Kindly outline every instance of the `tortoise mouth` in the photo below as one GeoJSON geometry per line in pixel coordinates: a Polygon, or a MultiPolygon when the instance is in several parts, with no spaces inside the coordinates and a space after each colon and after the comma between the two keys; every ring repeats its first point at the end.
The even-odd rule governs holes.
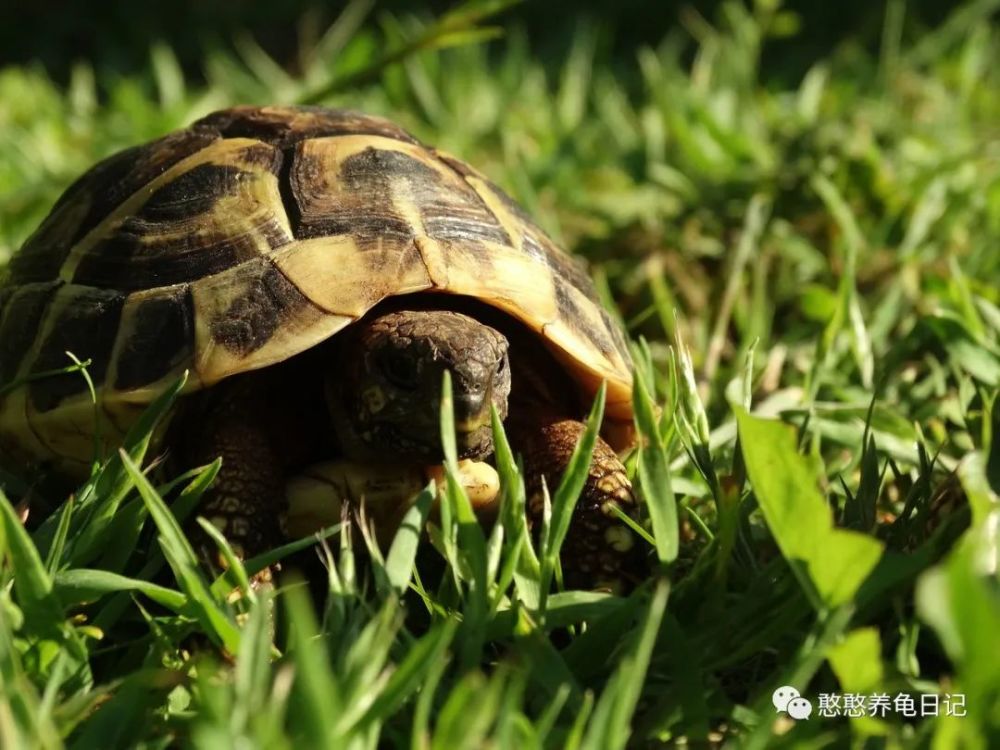
{"type": "Polygon", "coordinates": [[[482,410],[484,411],[472,418],[456,421],[455,425],[457,435],[473,433],[483,428],[491,425],[490,415],[488,410],[482,410]]]}
{"type": "Polygon", "coordinates": [[[491,428],[491,406],[494,402],[494,391],[492,383],[483,391],[459,393],[454,398],[454,421],[457,434],[473,433],[483,428],[491,428]]]}
{"type": "MultiPolygon", "coordinates": [[[[404,424],[393,421],[387,421],[373,426],[370,434],[373,439],[369,445],[368,458],[392,463],[409,462],[424,464],[440,463],[445,459],[444,450],[440,437],[440,422],[436,418],[425,425],[413,420],[404,424]]],[[[482,459],[492,454],[494,447],[491,416],[488,404],[483,412],[470,418],[455,421],[456,448],[459,459],[482,459]]]]}
{"type": "Polygon", "coordinates": [[[456,424],[456,445],[459,458],[483,458],[492,454],[494,448],[491,419],[487,408],[485,416],[472,423],[456,424]]]}

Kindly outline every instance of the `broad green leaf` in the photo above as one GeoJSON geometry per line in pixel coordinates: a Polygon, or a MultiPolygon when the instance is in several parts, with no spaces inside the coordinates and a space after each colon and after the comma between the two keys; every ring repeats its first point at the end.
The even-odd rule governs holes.
{"type": "Polygon", "coordinates": [[[996,726],[994,719],[989,716],[1000,693],[1000,672],[996,667],[996,634],[1000,628],[1000,603],[997,596],[998,562],[1000,555],[1000,511],[994,511],[988,523],[971,528],[944,562],[926,573],[918,580],[915,597],[917,611],[922,619],[932,627],[955,667],[955,677],[947,692],[965,694],[968,715],[961,720],[968,723],[966,731],[996,726]]]}
{"type": "Polygon", "coordinates": [[[834,528],[832,511],[818,490],[818,477],[805,458],[798,453],[793,429],[776,421],[755,417],[737,408],[737,420],[744,459],[751,484],[767,523],[781,550],[818,608],[831,608],[850,601],[880,558],[883,544],[870,537],[859,533],[834,528]]]}
{"type": "Polygon", "coordinates": [[[870,693],[881,687],[884,675],[881,648],[881,640],[877,629],[869,627],[852,630],[844,639],[829,649],[827,657],[837,677],[843,692],[870,693]]]}

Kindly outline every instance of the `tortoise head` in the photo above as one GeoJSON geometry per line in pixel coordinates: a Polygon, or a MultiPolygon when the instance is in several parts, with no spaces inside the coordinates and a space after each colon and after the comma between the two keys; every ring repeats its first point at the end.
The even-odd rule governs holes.
{"type": "Polygon", "coordinates": [[[447,369],[451,374],[458,457],[479,458],[492,452],[491,406],[495,406],[501,418],[505,418],[511,385],[507,339],[495,329],[464,314],[441,310],[402,310],[360,320],[346,331],[337,359],[326,375],[327,399],[339,441],[346,454],[354,459],[391,461],[408,460],[439,462],[443,457],[440,435],[440,408],[443,374],[447,369]]]}

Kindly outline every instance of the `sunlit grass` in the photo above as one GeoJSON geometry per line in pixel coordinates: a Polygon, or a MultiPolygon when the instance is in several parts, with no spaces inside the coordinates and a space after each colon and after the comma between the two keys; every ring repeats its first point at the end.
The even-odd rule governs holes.
{"type": "MultiPolygon", "coordinates": [[[[341,528],[240,565],[213,582],[198,565],[181,526],[218,470],[218,462],[178,478],[151,471],[150,437],[181,385],[153,404],[116,453],[48,520],[26,532],[16,507],[34,478],[4,474],[0,519],[0,747],[223,746],[608,747],[727,739],[752,747],[844,746],[881,737],[886,746],[990,747],[1000,742],[1000,606],[997,565],[1000,476],[1000,166],[997,2],[966,3],[936,30],[905,35],[905,3],[890,2],[882,48],[875,56],[850,44],[817,63],[794,89],[757,78],[761,49],[789,23],[774,3],[726,4],[716,24],[689,14],[687,29],[628,60],[604,58],[598,29],[582,24],[561,65],[542,64],[516,30],[488,48],[479,13],[453,15],[435,25],[404,19],[366,20],[363,5],[352,5],[316,47],[303,50],[304,73],[292,77],[247,38],[205,53],[205,85],[186,80],[168,48],[154,48],[147,77],[100,80],[82,63],[64,90],[33,68],[0,69],[0,252],[7,257],[37,224],[63,188],[96,159],[230,104],[316,100],[392,116],[424,139],[469,161],[505,186],[566,246],[588,259],[601,292],[635,340],[638,447],[626,460],[641,497],[651,579],[627,597],[560,589],[558,555],[582,462],[552,494],[547,528],[529,533],[522,478],[498,423],[494,423],[503,503],[491,530],[476,523],[453,466],[435,516],[430,489],[420,496],[388,550],[341,528]],[[964,694],[967,717],[790,720],[775,715],[770,693],[786,683],[814,701],[820,693],[964,694]],[[325,592],[313,603],[305,585],[287,577],[276,591],[251,591],[246,582],[263,566],[307,544],[322,556],[325,592]]],[[[446,398],[442,421],[446,446],[452,437],[446,398]]]]}

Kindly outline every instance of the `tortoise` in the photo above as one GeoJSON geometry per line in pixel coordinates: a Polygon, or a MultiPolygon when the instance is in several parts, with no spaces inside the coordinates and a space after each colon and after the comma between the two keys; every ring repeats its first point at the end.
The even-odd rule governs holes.
{"type": "Polygon", "coordinates": [[[67,189],[38,229],[12,258],[0,287],[0,455],[23,470],[46,463],[68,476],[82,476],[93,462],[95,437],[102,451],[112,450],[149,402],[187,370],[185,393],[160,439],[176,462],[191,467],[222,457],[221,471],[198,511],[219,525],[247,556],[280,542],[286,477],[327,456],[342,455],[371,466],[441,463],[439,408],[444,370],[452,375],[458,449],[463,458],[488,460],[493,451],[490,410],[496,408],[522,461],[535,515],[542,480],[555,487],[584,428],[581,418],[602,382],[606,384],[605,421],[563,553],[567,582],[613,579],[637,546],[611,506],[636,512],[631,486],[617,453],[632,443],[631,360],[621,329],[600,303],[586,270],[562,250],[497,186],[459,159],[425,145],[388,120],[351,111],[311,107],[240,107],[214,112],[182,130],[102,160],[67,189]],[[99,402],[96,410],[80,373],[34,377],[68,365],[67,350],[88,361],[99,402]]]}

